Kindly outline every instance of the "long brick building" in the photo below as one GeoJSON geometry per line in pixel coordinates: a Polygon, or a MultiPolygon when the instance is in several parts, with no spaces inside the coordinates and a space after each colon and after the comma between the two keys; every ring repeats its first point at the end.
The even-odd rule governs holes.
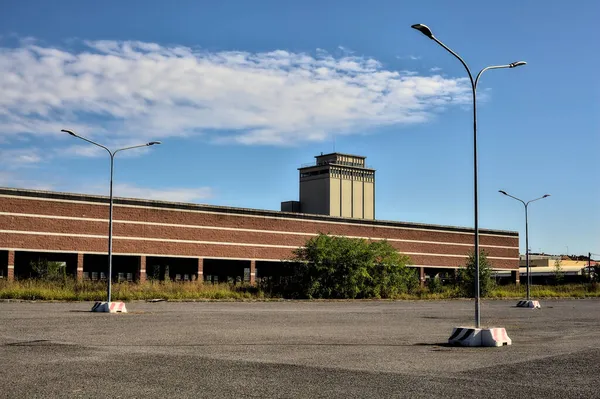
{"type": "MultiPolygon", "coordinates": [[[[143,281],[150,275],[184,280],[225,281],[234,279],[254,282],[257,277],[276,275],[281,268],[281,261],[291,258],[292,251],[320,232],[376,240],[387,240],[399,251],[409,256],[413,267],[419,268],[422,277],[456,269],[464,265],[468,253],[473,247],[473,230],[469,228],[377,220],[373,219],[225,207],[136,199],[114,198],[113,278],[143,281]]],[[[66,263],[67,272],[80,278],[102,279],[107,269],[108,197],[6,188],[0,188],[0,277],[10,279],[29,276],[31,263],[41,259],[66,263]]],[[[519,249],[518,232],[480,229],[480,242],[495,269],[518,271],[519,249]]],[[[359,209],[364,214],[364,201],[359,209]]]]}

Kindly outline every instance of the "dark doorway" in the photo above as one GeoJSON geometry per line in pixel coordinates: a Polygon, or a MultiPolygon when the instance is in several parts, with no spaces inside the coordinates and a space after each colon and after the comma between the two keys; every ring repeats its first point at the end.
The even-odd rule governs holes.
{"type": "Polygon", "coordinates": [[[184,258],[162,257],[146,257],[146,275],[148,280],[162,281],[166,280],[179,281],[196,281],[198,278],[198,258],[184,258]]]}
{"type": "Polygon", "coordinates": [[[265,280],[270,280],[279,282],[282,279],[286,279],[292,276],[294,272],[294,268],[296,264],[291,262],[273,261],[256,261],[256,274],[257,282],[265,280]]]}
{"type": "MultiPolygon", "coordinates": [[[[112,281],[123,282],[127,281],[132,282],[137,280],[139,268],[140,256],[113,255],[112,260],[112,281]]],[[[84,257],[84,265],[83,276],[84,280],[101,281],[106,279],[108,271],[108,255],[86,254],[84,257]]]]}
{"type": "Polygon", "coordinates": [[[8,275],[8,251],[4,250],[0,250],[0,279],[6,279],[8,275]]]}
{"type": "Polygon", "coordinates": [[[203,273],[205,283],[228,283],[239,284],[250,281],[250,261],[236,260],[204,259],[203,273]]]}
{"type": "Polygon", "coordinates": [[[15,268],[14,270],[16,279],[37,278],[44,278],[44,270],[50,270],[49,263],[52,263],[55,275],[52,277],[75,277],[77,266],[77,254],[73,253],[57,253],[39,252],[15,251],[15,268]]]}

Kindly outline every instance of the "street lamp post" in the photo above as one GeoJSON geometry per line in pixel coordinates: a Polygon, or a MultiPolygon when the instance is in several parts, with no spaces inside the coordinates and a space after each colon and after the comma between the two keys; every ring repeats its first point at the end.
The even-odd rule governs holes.
{"type": "Polygon", "coordinates": [[[474,241],[474,245],[476,268],[475,293],[475,324],[478,329],[480,326],[480,278],[479,273],[480,265],[479,242],[478,217],[478,185],[477,162],[477,122],[476,99],[476,91],[477,85],[481,76],[485,71],[493,69],[513,68],[527,64],[523,61],[518,61],[505,65],[489,66],[482,69],[473,80],[472,74],[468,66],[460,56],[435,37],[429,27],[423,24],[416,24],[411,27],[419,31],[429,38],[433,40],[459,60],[465,68],[468,74],[472,88],[473,108],[473,129],[474,145],[473,149],[474,159],[474,230],[475,236],[474,241]]]}
{"type": "Polygon", "coordinates": [[[546,194],[541,197],[526,202],[518,198],[513,196],[502,190],[499,190],[500,193],[504,195],[512,198],[519,201],[524,205],[525,211],[526,242],[526,282],[527,280],[526,289],[526,299],[529,303],[530,299],[530,291],[531,279],[530,270],[529,255],[528,232],[528,205],[532,202],[540,200],[548,197],[551,195],[546,194]]]}
{"type": "Polygon", "coordinates": [[[71,130],[63,129],[61,131],[69,134],[74,137],[78,138],[102,148],[108,152],[110,156],[110,173],[109,206],[109,221],[108,244],[108,264],[107,287],[107,301],[110,306],[111,298],[112,260],[112,243],[113,221],[113,181],[114,159],[115,155],[119,152],[132,149],[149,146],[161,144],[161,141],[154,141],[139,145],[121,148],[113,151],[109,150],[107,147],[77,134],[71,130]]]}

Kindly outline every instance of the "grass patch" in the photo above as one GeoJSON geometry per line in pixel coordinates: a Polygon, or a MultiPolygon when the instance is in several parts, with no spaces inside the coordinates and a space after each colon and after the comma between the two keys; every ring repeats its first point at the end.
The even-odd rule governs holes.
{"type": "MultiPolygon", "coordinates": [[[[581,298],[600,297],[600,285],[597,283],[589,283],[585,284],[543,285],[532,285],[530,289],[531,297],[538,298],[581,298]]],[[[522,285],[518,286],[514,285],[502,286],[496,288],[490,293],[489,297],[494,298],[522,298],[526,296],[526,286],[522,285]]]]}
{"type": "MultiPolygon", "coordinates": [[[[112,299],[124,301],[158,299],[187,301],[200,300],[257,300],[280,299],[281,296],[267,293],[256,287],[248,285],[216,284],[205,284],[195,281],[191,282],[149,281],[141,284],[133,283],[112,283],[112,299]]],[[[0,281],[0,299],[63,301],[101,301],[106,299],[106,282],[77,281],[70,279],[59,281],[32,280],[0,281]]],[[[535,298],[583,298],[600,297],[600,283],[589,284],[569,284],[553,286],[531,286],[531,296],[535,298]]],[[[410,293],[401,293],[390,299],[403,300],[441,300],[461,298],[465,297],[459,288],[454,286],[440,286],[432,292],[426,287],[418,288],[410,293]]],[[[526,296],[526,286],[507,285],[494,287],[486,298],[503,299],[518,299],[526,296]]]]}
{"type": "MultiPolygon", "coordinates": [[[[248,285],[210,284],[203,284],[199,282],[160,282],[151,281],[140,284],[126,283],[112,283],[112,300],[119,300],[124,301],[154,299],[179,300],[234,300],[265,299],[264,294],[256,288],[248,285]]],[[[70,280],[60,281],[22,280],[10,282],[0,280],[0,299],[43,300],[74,301],[99,301],[106,300],[106,282],[81,282],[70,280]]]]}

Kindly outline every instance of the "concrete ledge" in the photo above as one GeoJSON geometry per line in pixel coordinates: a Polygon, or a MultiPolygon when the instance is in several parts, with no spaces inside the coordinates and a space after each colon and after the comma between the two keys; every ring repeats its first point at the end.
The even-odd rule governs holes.
{"type": "Polygon", "coordinates": [[[119,302],[96,302],[90,311],[95,312],[119,313],[127,313],[127,310],[125,306],[124,302],[117,301],[119,302]]]}
{"type": "Polygon", "coordinates": [[[517,303],[516,307],[528,308],[537,309],[541,309],[541,305],[540,305],[539,301],[529,300],[522,300],[517,303]]]}
{"type": "Polygon", "coordinates": [[[498,347],[507,345],[512,345],[512,340],[508,336],[506,332],[505,328],[490,328],[488,329],[483,329],[481,335],[482,342],[482,346],[487,347],[498,347]]]}
{"type": "Polygon", "coordinates": [[[461,327],[455,327],[448,341],[450,345],[473,347],[498,347],[506,345],[512,345],[512,341],[507,334],[505,328],[483,328],[461,327]]]}

